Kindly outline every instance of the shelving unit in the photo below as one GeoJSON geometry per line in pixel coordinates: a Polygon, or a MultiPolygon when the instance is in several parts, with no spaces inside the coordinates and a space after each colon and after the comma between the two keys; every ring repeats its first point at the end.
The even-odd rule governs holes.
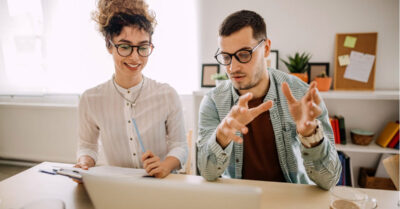
{"type": "Polygon", "coordinates": [[[387,90],[378,90],[374,91],[334,91],[320,92],[321,96],[325,99],[342,99],[363,100],[399,100],[399,91],[387,90]]]}
{"type": "MultiPolygon", "coordinates": [[[[386,90],[364,91],[341,91],[329,90],[331,91],[321,92],[320,91],[320,95],[325,99],[345,99],[366,100],[399,100],[400,96],[400,91],[396,90],[386,90]]],[[[194,96],[204,96],[207,92],[211,90],[211,88],[203,88],[203,89],[196,91],[192,92],[194,96]]]]}
{"type": "Polygon", "coordinates": [[[339,151],[348,152],[369,153],[376,153],[385,154],[383,153],[392,154],[399,154],[399,150],[390,148],[385,148],[381,147],[373,142],[372,141],[370,145],[365,146],[353,144],[351,142],[349,143],[345,144],[347,145],[337,144],[335,145],[337,150],[339,151]]]}

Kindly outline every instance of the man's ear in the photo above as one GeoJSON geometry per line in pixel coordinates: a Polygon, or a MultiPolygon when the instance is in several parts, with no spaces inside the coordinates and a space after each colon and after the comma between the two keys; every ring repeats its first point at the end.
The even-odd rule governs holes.
{"type": "Polygon", "coordinates": [[[265,45],[264,49],[265,51],[264,56],[265,58],[269,56],[270,52],[271,47],[270,49],[271,43],[270,39],[266,39],[268,40],[265,40],[265,45]]]}

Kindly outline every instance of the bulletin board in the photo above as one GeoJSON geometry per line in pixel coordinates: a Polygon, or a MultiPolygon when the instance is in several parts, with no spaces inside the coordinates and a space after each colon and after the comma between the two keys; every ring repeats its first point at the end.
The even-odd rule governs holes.
{"type": "Polygon", "coordinates": [[[334,77],[334,90],[374,90],[375,78],[376,53],[377,51],[377,33],[348,33],[346,34],[336,34],[335,52],[334,77]],[[372,69],[367,82],[363,82],[355,80],[345,78],[344,76],[347,66],[341,66],[339,63],[339,56],[346,55],[350,55],[351,51],[355,51],[360,52],[366,54],[374,55],[375,59],[372,65],[372,69]],[[351,47],[346,46],[348,36],[356,40],[351,47]]]}

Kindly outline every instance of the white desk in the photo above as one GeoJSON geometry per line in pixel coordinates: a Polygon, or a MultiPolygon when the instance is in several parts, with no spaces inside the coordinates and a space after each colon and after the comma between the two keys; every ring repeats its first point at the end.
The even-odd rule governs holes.
{"type": "MultiPolygon", "coordinates": [[[[65,166],[67,164],[61,164],[45,162],[0,182],[0,209],[17,209],[30,202],[46,198],[55,198],[65,201],[67,209],[93,209],[93,206],[83,185],[79,185],[68,178],[61,176],[54,176],[37,172],[41,168],[53,165],[61,165],[65,166]]],[[[261,208],[286,209],[314,209],[328,208],[329,202],[329,192],[323,190],[316,186],[285,183],[231,179],[220,179],[216,182],[208,182],[199,176],[170,174],[165,180],[173,179],[183,181],[192,184],[230,184],[251,185],[260,187],[263,190],[261,208]]],[[[389,191],[365,189],[359,189],[376,198],[380,209],[398,209],[397,205],[399,196],[399,192],[395,191],[389,191]]]]}

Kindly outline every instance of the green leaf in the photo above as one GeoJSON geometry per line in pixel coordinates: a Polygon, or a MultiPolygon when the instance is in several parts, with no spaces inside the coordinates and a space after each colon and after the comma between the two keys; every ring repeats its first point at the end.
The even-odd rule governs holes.
{"type": "Polygon", "coordinates": [[[286,66],[291,73],[303,73],[309,70],[309,68],[308,63],[312,56],[309,53],[303,52],[301,54],[298,52],[296,52],[294,56],[292,56],[288,55],[288,61],[286,61],[282,59],[281,60],[286,66]]]}

